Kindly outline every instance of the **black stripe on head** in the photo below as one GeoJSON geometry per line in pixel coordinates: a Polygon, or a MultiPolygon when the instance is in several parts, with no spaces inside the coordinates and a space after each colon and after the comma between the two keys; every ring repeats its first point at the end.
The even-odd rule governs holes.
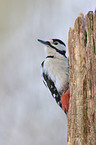
{"type": "Polygon", "coordinates": [[[56,42],[57,42],[65,46],[66,47],[65,43],[59,39],[52,39],[54,44],[56,42]]]}
{"type": "Polygon", "coordinates": [[[50,55],[45,58],[53,58],[55,57],[50,55]]]}
{"type": "Polygon", "coordinates": [[[54,49],[60,54],[67,58],[65,54],[66,54],[66,51],[64,50],[62,51],[53,46],[54,45],[49,44],[50,47],[54,49]]]}

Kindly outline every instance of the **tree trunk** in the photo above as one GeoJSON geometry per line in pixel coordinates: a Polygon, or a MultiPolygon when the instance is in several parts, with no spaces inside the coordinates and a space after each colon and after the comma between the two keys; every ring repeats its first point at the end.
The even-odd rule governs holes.
{"type": "Polygon", "coordinates": [[[96,11],[93,13],[91,10],[85,17],[81,13],[75,21],[74,28],[70,28],[69,33],[68,43],[69,51],[69,75],[70,95],[71,95],[68,116],[68,145],[96,145],[96,11]]]}

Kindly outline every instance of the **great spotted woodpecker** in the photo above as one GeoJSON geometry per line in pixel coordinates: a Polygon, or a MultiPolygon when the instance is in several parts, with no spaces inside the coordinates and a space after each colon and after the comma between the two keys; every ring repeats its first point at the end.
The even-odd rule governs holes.
{"type": "Polygon", "coordinates": [[[65,43],[58,39],[53,39],[49,41],[46,41],[38,39],[38,41],[45,45],[46,47],[45,46],[46,57],[44,61],[42,62],[41,67],[43,79],[44,84],[48,87],[52,95],[55,99],[57,103],[64,111],[67,114],[69,106],[69,100],[70,96],[69,87],[69,70],[68,59],[65,54],[66,54],[66,47],[65,43]]]}

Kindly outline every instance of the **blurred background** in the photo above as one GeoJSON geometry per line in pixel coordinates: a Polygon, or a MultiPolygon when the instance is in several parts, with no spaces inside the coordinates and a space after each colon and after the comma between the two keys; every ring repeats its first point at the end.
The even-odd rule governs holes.
{"type": "MultiPolygon", "coordinates": [[[[67,46],[69,28],[74,26],[74,21],[81,11],[85,15],[88,11],[93,10],[94,12],[96,5],[96,0],[34,0],[0,0],[0,145],[62,145],[67,145],[67,120],[66,116],[63,112],[54,101],[46,87],[42,83],[40,71],[40,63],[44,60],[45,56],[43,46],[37,42],[38,38],[46,40],[53,38],[58,38],[64,41],[67,46]]],[[[67,53],[68,56],[68,50],[67,53]]]]}

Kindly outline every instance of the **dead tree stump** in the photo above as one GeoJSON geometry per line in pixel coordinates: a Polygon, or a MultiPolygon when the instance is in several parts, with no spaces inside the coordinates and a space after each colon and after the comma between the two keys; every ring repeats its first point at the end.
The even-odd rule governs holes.
{"type": "Polygon", "coordinates": [[[83,14],[80,14],[75,21],[74,26],[74,28],[70,28],[69,33],[68,43],[69,55],[69,67],[70,65],[69,71],[69,75],[70,95],[71,93],[70,102],[68,116],[68,145],[96,145],[96,11],[93,13],[91,10],[84,18],[83,14]]]}

